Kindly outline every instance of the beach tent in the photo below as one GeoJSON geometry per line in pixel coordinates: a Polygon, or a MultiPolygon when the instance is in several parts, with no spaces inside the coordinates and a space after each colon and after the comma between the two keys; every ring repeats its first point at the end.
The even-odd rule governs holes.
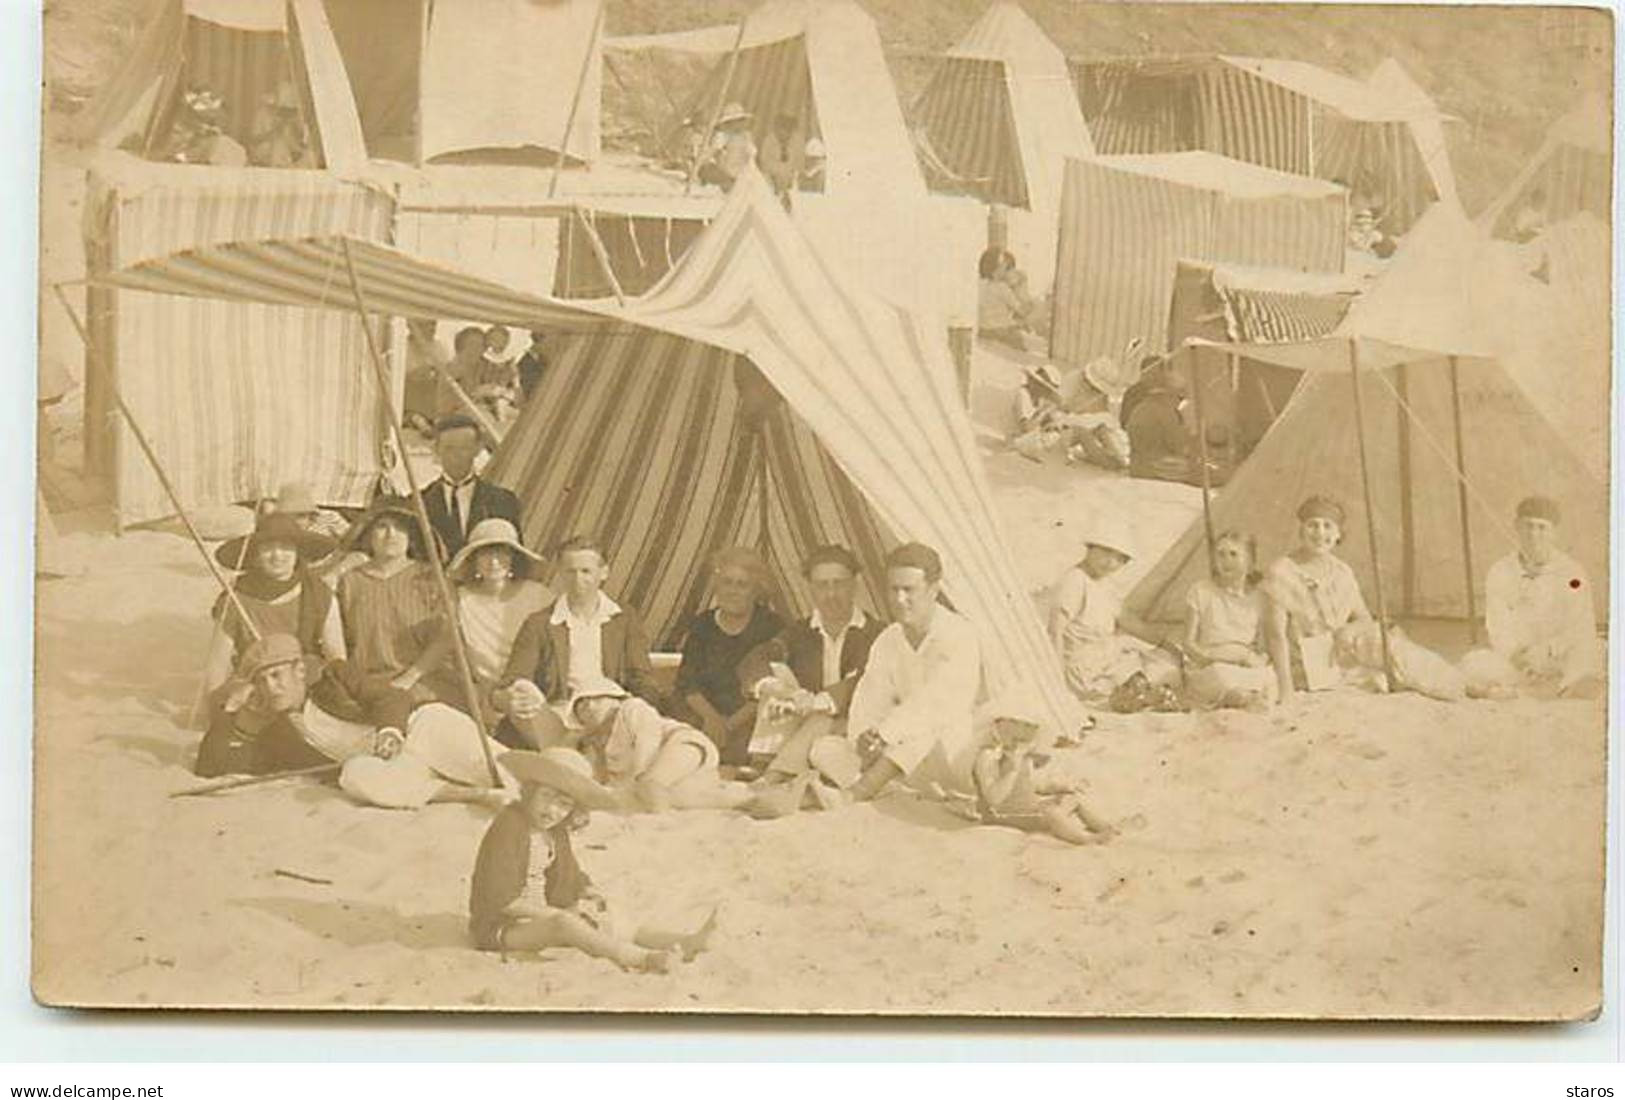
{"type": "Polygon", "coordinates": [[[286,235],[347,234],[374,242],[388,239],[392,203],[387,193],[320,174],[262,169],[208,169],[146,162],[112,153],[91,171],[85,202],[86,296],[85,439],[87,470],[110,480],[115,517],[122,525],[160,519],[175,511],[115,412],[115,388],[137,415],[187,506],[217,505],[272,494],[284,480],[305,480],[325,504],[362,504],[380,468],[384,408],[366,371],[361,331],[354,317],[274,306],[145,293],[94,283],[98,277],[187,250],[286,235]]]}
{"type": "MultiPolygon", "coordinates": [[[[126,289],[341,310],[354,305],[346,284],[346,255],[352,258],[370,310],[395,316],[480,317],[516,326],[539,324],[589,335],[604,327],[635,338],[653,332],[744,357],[768,386],[756,387],[736,359],[727,379],[715,377],[723,360],[696,352],[690,385],[711,385],[720,402],[730,380],[750,408],[733,415],[684,419],[638,389],[650,372],[670,384],[681,372],[639,363],[613,376],[644,419],[643,430],[585,441],[575,436],[563,452],[531,421],[548,403],[529,409],[493,462],[493,476],[529,497],[527,537],[538,542],[559,532],[547,527],[552,510],[576,507],[598,537],[651,542],[644,549],[617,552],[615,584],[628,584],[628,562],[678,570],[697,568],[710,539],[749,534],[751,523],[714,525],[695,502],[721,497],[703,480],[721,472],[695,464],[701,455],[714,455],[705,433],[773,422],[781,399],[822,449],[805,450],[809,435],[763,430],[758,447],[801,446],[803,457],[764,468],[796,471],[841,492],[841,473],[874,515],[860,528],[826,512],[830,496],[816,484],[810,498],[793,482],[769,483],[755,530],[812,522],[819,525],[795,536],[805,541],[843,533],[859,542],[867,530],[928,542],[943,554],[950,598],[981,630],[990,690],[1028,682],[1058,730],[1074,730],[1079,717],[1000,529],[965,410],[954,389],[943,335],[873,295],[848,287],[795,229],[759,175],[750,172],[736,187],[716,220],[658,287],[621,307],[605,302],[572,302],[519,292],[419,260],[395,249],[338,235],[228,243],[161,257],[108,274],[101,282],[126,289]],[[543,465],[565,462],[584,472],[650,459],[644,471],[620,482],[625,495],[582,502],[535,497],[527,481],[539,446],[543,465]],[[687,448],[671,448],[660,433],[686,434],[687,448]],[[798,493],[795,509],[781,509],[774,494],[798,493]]],[[[657,585],[671,602],[643,608],[653,621],[670,624],[696,608],[697,581],[657,585]]],[[[614,388],[593,384],[580,395],[588,402],[613,400],[614,388]]],[[[770,550],[781,563],[803,544],[789,541],[770,550]]],[[[670,407],[693,412],[696,404],[676,393],[670,407]]],[[[672,341],[650,341],[650,353],[682,348],[672,341]]]]}
{"type": "Polygon", "coordinates": [[[1344,258],[1346,192],[1335,185],[1199,151],[1180,153],[1074,159],[1067,163],[1061,206],[1051,349],[1056,360],[1079,366],[1102,354],[1119,355],[1128,340],[1138,337],[1150,352],[1165,348],[1175,263],[1187,259],[1320,272],[1341,272],[1344,258]]]}
{"type": "Polygon", "coordinates": [[[1289,401],[1301,378],[1300,371],[1233,354],[1210,344],[1290,342],[1324,335],[1335,329],[1364,284],[1351,274],[1326,274],[1181,260],[1175,267],[1168,333],[1170,347],[1182,347],[1195,338],[1205,343],[1190,347],[1181,361],[1189,371],[1192,383],[1201,382],[1204,418],[1209,428],[1222,428],[1233,458],[1245,457],[1264,436],[1289,401]]]}
{"type": "Polygon", "coordinates": [[[1403,234],[1432,202],[1456,195],[1453,173],[1443,147],[1440,113],[1397,65],[1382,65],[1370,81],[1360,81],[1305,62],[1266,58],[1202,55],[1074,63],[1077,91],[1097,150],[1103,154],[1157,153],[1201,149],[1278,170],[1341,182],[1382,205],[1384,227],[1393,235],[1403,234]]]}
{"type": "Polygon", "coordinates": [[[562,150],[571,161],[590,162],[599,157],[602,60],[601,0],[324,0],[350,78],[368,150],[375,157],[417,163],[552,163],[562,150]]]}
{"type": "MultiPolygon", "coordinates": [[[[1555,425],[1534,404],[1518,377],[1548,364],[1522,362],[1507,333],[1541,305],[1541,285],[1500,263],[1459,213],[1441,205],[1422,220],[1386,275],[1351,305],[1341,324],[1324,336],[1289,343],[1228,345],[1229,351],[1304,372],[1303,381],[1276,423],[1238,473],[1212,500],[1213,529],[1237,528],[1257,536],[1262,560],[1284,553],[1296,543],[1296,504],[1311,493],[1328,493],[1342,500],[1349,514],[1339,552],[1354,568],[1374,612],[1379,584],[1391,616],[1462,619],[1482,614],[1485,570],[1516,547],[1511,517],[1520,498],[1536,493],[1556,498],[1564,513],[1562,540],[1590,573],[1598,615],[1606,614],[1609,518],[1607,493],[1555,425]],[[1363,506],[1361,424],[1371,493],[1371,512],[1363,506]],[[1371,550],[1373,532],[1381,569],[1374,568],[1371,550]]],[[[1189,584],[1208,573],[1204,529],[1199,520],[1136,586],[1128,604],[1157,621],[1178,621],[1189,584]]]]}
{"type": "Polygon", "coordinates": [[[1607,224],[1611,221],[1612,197],[1611,155],[1613,127],[1610,103],[1599,95],[1587,96],[1552,126],[1539,150],[1489,208],[1477,220],[1495,237],[1512,237],[1517,234],[1519,218],[1528,209],[1544,227],[1585,212],[1607,224]]]}
{"type": "Polygon", "coordinates": [[[225,132],[246,145],[261,95],[275,91],[284,80],[292,82],[321,167],[348,174],[365,165],[366,152],[344,65],[320,0],[156,0],[132,53],[74,123],[79,140],[126,148],[148,157],[165,140],[187,89],[205,88],[222,96],[225,132]]]}
{"type": "Polygon", "coordinates": [[[974,195],[988,203],[1011,207],[1009,244],[1036,290],[1046,289],[1053,277],[1057,211],[1066,159],[1094,154],[1064,56],[1015,0],[995,0],[963,38],[945,55],[914,107],[929,174],[946,190],[974,195]]]}

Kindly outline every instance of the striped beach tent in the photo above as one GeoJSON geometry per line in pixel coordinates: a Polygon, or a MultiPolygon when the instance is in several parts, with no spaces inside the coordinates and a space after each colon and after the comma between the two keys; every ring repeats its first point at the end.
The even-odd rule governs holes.
{"type": "MultiPolygon", "coordinates": [[[[491,464],[492,476],[526,498],[528,538],[542,542],[565,529],[547,518],[554,509],[572,509],[579,524],[627,527],[584,531],[618,542],[616,581],[643,584],[623,571],[642,562],[649,599],[671,602],[644,609],[661,624],[675,623],[704,604],[703,584],[690,572],[723,539],[763,539],[783,574],[804,545],[827,538],[849,539],[872,562],[888,538],[923,540],[943,554],[949,598],[982,632],[987,688],[1029,684],[1057,731],[1072,731],[1080,719],[998,523],[964,406],[955,392],[942,332],[866,291],[854,290],[793,226],[759,174],[751,172],[737,185],[715,221],[659,285],[623,306],[525,294],[344,235],[229,243],[177,253],[102,276],[101,285],[238,302],[343,309],[347,300],[345,254],[353,258],[370,310],[402,316],[477,316],[512,325],[541,324],[591,342],[569,362],[584,388],[552,397],[582,403],[582,428],[605,424],[603,405],[627,402],[607,435],[547,438],[547,400],[530,405],[491,464]],[[585,485],[560,476],[557,463],[578,472],[585,485]],[[710,479],[733,487],[729,493],[693,483],[710,479]]],[[[786,597],[794,610],[805,609],[792,578],[786,597]]]]}
{"type": "Polygon", "coordinates": [[[1061,205],[1052,344],[1054,358],[1078,366],[1102,354],[1117,355],[1132,337],[1153,351],[1166,346],[1175,264],[1187,259],[1316,272],[1341,272],[1344,256],[1346,192],[1335,185],[1199,151],[1167,154],[1069,160],[1061,205]]]}
{"type": "Polygon", "coordinates": [[[1098,152],[1109,155],[1205,150],[1273,169],[1340,182],[1368,196],[1383,208],[1384,227],[1392,234],[1403,234],[1432,202],[1455,199],[1455,182],[1442,137],[1442,114],[1395,62],[1386,62],[1365,82],[1308,63],[1274,58],[1200,55],[1073,63],[1078,94],[1098,152]]]}
{"type": "Polygon", "coordinates": [[[143,32],[119,71],[105,84],[75,122],[77,139],[151,154],[164,142],[187,89],[203,87],[222,96],[223,131],[247,146],[259,100],[286,80],[293,85],[321,167],[344,173],[354,172],[366,163],[366,151],[347,75],[321,0],[156,0],[148,14],[143,32]]]}
{"type": "Polygon", "coordinates": [[[85,205],[88,287],[85,418],[87,468],[111,481],[116,519],[124,525],[170,516],[174,509],[114,411],[115,387],[139,419],[187,506],[217,505],[272,494],[284,480],[305,480],[326,504],[360,504],[380,469],[384,405],[365,363],[360,325],[353,317],[280,306],[187,298],[95,285],[96,278],[187,249],[276,237],[340,234],[381,242],[389,232],[392,202],[384,193],[315,173],[150,164],[117,153],[104,158],[90,176],[85,205]]]}
{"type": "Polygon", "coordinates": [[[594,162],[600,153],[600,109],[602,74],[602,0],[454,0],[324,0],[352,86],[368,150],[375,157],[412,163],[552,163],[561,150],[573,161],[594,162]]]}
{"type": "Polygon", "coordinates": [[[1054,271],[1057,211],[1066,159],[1093,155],[1094,148],[1075,95],[1064,55],[1014,0],[995,0],[963,38],[944,56],[914,107],[919,139],[929,151],[928,163],[938,167],[939,188],[973,195],[988,203],[1008,207],[1009,244],[1038,293],[1048,288],[1054,271]]]}
{"type": "MultiPolygon", "coordinates": [[[[1322,336],[1286,343],[1238,343],[1217,349],[1302,372],[1303,381],[1272,429],[1212,503],[1214,530],[1236,528],[1256,536],[1263,561],[1296,545],[1296,503],[1312,493],[1331,494],[1344,502],[1349,516],[1338,552],[1353,566],[1374,611],[1380,591],[1390,615],[1464,620],[1482,612],[1485,569],[1515,548],[1512,518],[1518,500],[1533,493],[1555,498],[1563,511],[1563,540],[1593,578],[1598,616],[1607,612],[1609,501],[1603,485],[1587,468],[1563,426],[1546,415],[1526,382],[1531,371],[1550,370],[1548,361],[1530,361],[1518,337],[1546,307],[1545,287],[1499,259],[1459,212],[1441,205],[1424,217],[1385,275],[1353,303],[1339,326],[1322,336]],[[1371,483],[1371,511],[1362,506],[1362,448],[1371,483]],[[1354,415],[1356,385],[1362,412],[1354,415]]],[[[1208,573],[1203,524],[1198,520],[1136,587],[1128,604],[1157,621],[1178,621],[1189,584],[1208,573]]]]}
{"type": "Polygon", "coordinates": [[[1584,212],[1608,224],[1612,217],[1612,145],[1613,123],[1610,103],[1600,95],[1588,96],[1554,123],[1538,151],[1478,221],[1492,236],[1515,239],[1520,237],[1519,220],[1533,219],[1537,229],[1556,224],[1584,212]]]}

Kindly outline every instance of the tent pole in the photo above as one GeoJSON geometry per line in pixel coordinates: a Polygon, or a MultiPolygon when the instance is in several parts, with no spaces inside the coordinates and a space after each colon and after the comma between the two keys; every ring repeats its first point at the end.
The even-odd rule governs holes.
{"type": "Polygon", "coordinates": [[[1210,574],[1212,569],[1215,544],[1215,536],[1211,505],[1210,471],[1207,444],[1207,427],[1203,394],[1203,375],[1196,349],[1186,345],[1186,357],[1191,371],[1197,429],[1204,527],[1210,574]]]}
{"type": "Polygon", "coordinates": [[[1464,436],[1459,385],[1459,362],[1457,357],[1451,355],[1448,359],[1452,403],[1459,511],[1464,560],[1466,600],[1471,641],[1475,644],[1480,640],[1474,583],[1475,573],[1468,507],[1467,484],[1465,474],[1464,436]]]}
{"type": "Polygon", "coordinates": [[[1387,609],[1383,585],[1375,518],[1369,473],[1358,360],[1358,347],[1354,340],[1349,341],[1350,376],[1354,391],[1355,420],[1359,447],[1360,469],[1366,521],[1378,608],[1377,615],[1383,655],[1385,676],[1390,691],[1393,687],[1392,676],[1393,669],[1387,619],[1387,609]]]}
{"type": "Polygon", "coordinates": [[[709,150],[717,122],[726,103],[728,93],[737,64],[749,16],[748,13],[740,19],[735,39],[725,64],[723,82],[703,133],[698,156],[689,166],[684,192],[685,197],[690,193],[698,170],[700,160],[709,150]]]}
{"type": "Polygon", "coordinates": [[[397,449],[402,456],[402,464],[412,503],[443,607],[448,617],[455,658],[461,682],[478,735],[482,754],[488,769],[493,787],[501,787],[501,778],[491,751],[483,710],[476,687],[455,600],[437,546],[437,542],[407,451],[401,419],[388,401],[387,372],[372,329],[364,295],[356,270],[349,241],[341,238],[350,286],[360,319],[376,381],[385,399],[384,404],[389,410],[390,426],[397,449]]]}
{"type": "Polygon", "coordinates": [[[572,206],[572,214],[584,230],[590,246],[598,259],[618,304],[622,306],[626,305],[626,297],[619,281],[615,274],[605,246],[595,227],[588,221],[579,206],[572,206]]]}
{"type": "Polygon", "coordinates": [[[563,134],[547,192],[549,199],[556,194],[561,171],[567,156],[568,145],[574,128],[583,94],[600,38],[604,15],[605,4],[601,1],[597,7],[592,31],[575,87],[565,124],[563,134]]]}
{"type": "MultiPolygon", "coordinates": [[[[188,534],[202,556],[209,571],[256,641],[262,635],[247,613],[238,595],[227,581],[194,525],[175,488],[147,438],[115,385],[109,387],[112,399],[153,470],[188,534]]],[[[87,329],[67,298],[60,285],[53,285],[53,290],[77,332],[87,348],[93,348],[87,329]]]]}
{"type": "Polygon", "coordinates": [[[1398,366],[1396,381],[1400,402],[1396,412],[1398,474],[1401,506],[1402,604],[1403,614],[1410,615],[1415,614],[1416,561],[1411,438],[1410,427],[1408,381],[1408,364],[1398,366]]]}

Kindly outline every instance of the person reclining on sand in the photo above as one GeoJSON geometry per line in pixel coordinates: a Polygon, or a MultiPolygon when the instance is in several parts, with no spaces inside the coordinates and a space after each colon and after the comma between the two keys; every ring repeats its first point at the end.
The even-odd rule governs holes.
{"type": "Polygon", "coordinates": [[[984,824],[1010,826],[1024,831],[1048,833],[1078,846],[1109,841],[1114,831],[1108,823],[1089,812],[1075,786],[1047,775],[1049,756],[1037,751],[1040,722],[1019,703],[1008,702],[995,709],[990,743],[979,750],[973,766],[977,818],[984,824]]]}
{"type": "Polygon", "coordinates": [[[640,616],[609,598],[601,589],[609,573],[601,547],[591,539],[576,535],[566,540],[559,549],[553,587],[561,593],[551,606],[528,617],[521,626],[502,677],[492,695],[492,704],[508,718],[498,736],[507,742],[543,748],[572,742],[579,732],[568,705],[580,686],[608,677],[633,695],[658,705],[662,697],[651,662],[648,635],[640,616]]]}
{"type": "Polygon", "coordinates": [[[1562,516],[1555,500],[1534,495],[1519,502],[1514,516],[1519,548],[1490,567],[1486,579],[1486,628],[1490,647],[1470,652],[1462,661],[1470,695],[1501,698],[1523,691],[1538,695],[1593,697],[1603,688],[1604,648],[1597,635],[1589,577],[1576,560],[1556,546],[1556,530],[1562,516]]]}
{"type": "Polygon", "coordinates": [[[973,711],[981,683],[981,655],[976,630],[968,620],[938,602],[942,573],[941,559],[933,549],[917,542],[897,546],[887,556],[887,593],[894,622],[877,635],[852,698],[845,737],[824,737],[811,747],[808,757],[816,772],[789,786],[788,791],[764,794],[750,809],[760,816],[775,816],[798,808],[809,789],[824,808],[876,798],[895,778],[926,791],[971,789],[970,765],[974,757],[973,711]]]}
{"type": "Polygon", "coordinates": [[[571,713],[582,729],[580,747],[616,796],[618,808],[635,811],[659,812],[669,809],[737,809],[752,798],[749,788],[739,783],[725,783],[718,777],[719,749],[706,735],[686,723],[664,716],[645,700],[633,698],[615,681],[603,678],[583,685],[571,701],[571,713]]]}
{"type": "Polygon", "coordinates": [[[763,778],[768,781],[804,774],[809,767],[807,755],[812,745],[823,736],[844,735],[849,707],[874,641],[884,624],[867,616],[855,601],[860,565],[856,555],[844,546],[826,545],[815,548],[802,563],[815,609],[810,616],[787,625],[772,639],[752,650],[740,663],[739,682],[749,696],[761,700],[760,715],[749,752],[753,761],[768,757],[763,778]],[[788,671],[794,683],[787,683],[773,671],[774,664],[788,671]]]}
{"type": "Polygon", "coordinates": [[[570,947],[634,971],[663,973],[670,968],[674,951],[688,962],[706,948],[717,923],[715,910],[698,929],[685,935],[642,927],[629,931],[618,919],[575,858],[570,835],[587,824],[589,810],[614,808],[616,797],[593,780],[589,762],[572,750],[552,747],[539,752],[517,751],[504,753],[501,764],[521,782],[521,798],[495,815],[479,847],[472,876],[469,907],[470,936],[482,951],[539,952],[554,947],[570,947]]]}
{"type": "MultiPolygon", "coordinates": [[[[339,787],[360,802],[392,808],[418,808],[434,801],[487,801],[504,799],[512,795],[511,781],[504,776],[502,788],[489,787],[489,771],[478,745],[478,730],[471,718],[441,703],[414,706],[412,696],[381,679],[362,676],[343,660],[328,663],[315,683],[308,683],[305,659],[297,640],[289,634],[271,634],[251,644],[238,668],[239,686],[223,703],[200,745],[194,772],[203,777],[237,774],[262,775],[334,762],[341,764],[339,787]]],[[[489,750],[499,754],[503,747],[487,739],[489,750]]]]}

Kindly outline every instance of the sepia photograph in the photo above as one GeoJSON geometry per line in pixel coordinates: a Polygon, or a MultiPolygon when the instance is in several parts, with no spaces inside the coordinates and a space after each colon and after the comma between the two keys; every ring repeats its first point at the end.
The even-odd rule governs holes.
{"type": "Polygon", "coordinates": [[[1585,7],[961,0],[51,0],[45,5],[39,273],[31,962],[32,994],[46,1007],[1425,1021],[1582,1022],[1602,1011],[1608,764],[1614,13],[1585,7]]]}

